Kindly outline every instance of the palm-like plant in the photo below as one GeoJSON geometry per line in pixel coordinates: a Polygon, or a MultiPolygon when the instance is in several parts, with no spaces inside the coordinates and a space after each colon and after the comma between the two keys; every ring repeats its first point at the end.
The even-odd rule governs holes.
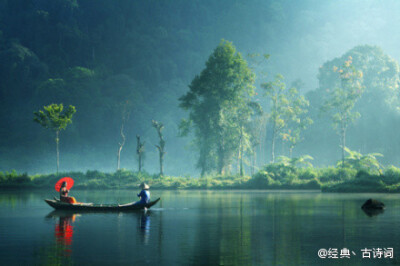
{"type": "Polygon", "coordinates": [[[379,153],[369,153],[364,155],[358,152],[350,150],[349,148],[345,147],[344,148],[345,152],[348,154],[345,158],[344,161],[339,161],[337,164],[338,167],[343,167],[355,169],[359,171],[362,170],[366,171],[370,173],[379,174],[381,171],[381,165],[378,161],[376,157],[383,157],[383,155],[379,153]]]}
{"type": "Polygon", "coordinates": [[[301,155],[303,156],[292,158],[291,158],[284,156],[279,156],[278,158],[278,162],[284,164],[282,165],[288,166],[294,168],[308,167],[312,167],[311,161],[310,163],[309,160],[313,160],[313,157],[312,157],[308,155],[301,155]]]}

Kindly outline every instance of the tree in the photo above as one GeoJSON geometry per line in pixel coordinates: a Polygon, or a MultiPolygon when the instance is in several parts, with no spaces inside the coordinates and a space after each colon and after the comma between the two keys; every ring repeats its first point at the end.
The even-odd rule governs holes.
{"type": "Polygon", "coordinates": [[[45,128],[51,129],[51,130],[55,131],[56,135],[56,139],[57,169],[57,175],[59,171],[59,134],[61,130],[65,130],[68,124],[72,123],[72,117],[76,111],[75,107],[70,104],[68,108],[63,114],[63,104],[51,104],[42,108],[45,110],[39,110],[38,112],[34,112],[34,121],[38,123],[45,128]]]}
{"type": "Polygon", "coordinates": [[[340,69],[334,65],[333,72],[338,73],[339,82],[335,84],[333,88],[329,90],[330,93],[323,106],[322,110],[330,113],[330,116],[333,122],[333,126],[340,137],[340,143],[342,151],[342,164],[344,167],[346,140],[346,133],[348,126],[361,116],[358,112],[353,112],[354,105],[361,96],[363,92],[363,88],[361,84],[361,80],[363,76],[362,72],[357,70],[352,64],[352,58],[350,55],[340,69]]]}
{"type": "Polygon", "coordinates": [[[261,150],[260,144],[261,146],[261,138],[265,136],[261,133],[265,133],[267,118],[268,120],[268,115],[264,113],[262,113],[258,116],[253,118],[248,126],[249,133],[250,137],[249,139],[250,145],[249,153],[250,157],[251,173],[252,177],[254,174],[256,169],[257,155],[257,150],[258,146],[261,150]]]}
{"type": "Polygon", "coordinates": [[[160,176],[163,176],[163,164],[165,152],[165,141],[163,137],[162,130],[164,129],[164,125],[158,121],[152,120],[152,124],[153,126],[157,131],[160,141],[159,140],[159,145],[155,145],[159,152],[160,173],[160,176]]]}
{"type": "Polygon", "coordinates": [[[292,157],[292,153],[294,148],[303,138],[301,134],[309,125],[313,123],[312,119],[307,116],[308,111],[309,101],[305,99],[303,95],[299,95],[298,91],[296,87],[293,87],[288,90],[287,94],[288,106],[286,111],[284,115],[284,119],[286,122],[281,134],[283,140],[289,142],[289,157],[292,157]]]}
{"type": "Polygon", "coordinates": [[[261,107],[258,103],[254,102],[247,102],[247,107],[239,108],[236,121],[237,121],[240,130],[239,133],[239,145],[238,154],[239,172],[240,176],[244,176],[244,171],[243,162],[246,151],[255,158],[255,148],[259,141],[259,131],[255,125],[255,123],[260,123],[262,117],[263,111],[261,107]]]}
{"type": "Polygon", "coordinates": [[[185,110],[190,111],[188,119],[182,121],[180,126],[182,135],[187,135],[190,130],[194,128],[195,143],[199,150],[199,157],[197,165],[201,170],[201,175],[214,170],[221,174],[232,159],[234,154],[239,148],[240,139],[244,134],[243,129],[240,124],[247,119],[239,120],[239,114],[243,114],[250,115],[249,108],[250,99],[254,94],[254,75],[241,55],[230,42],[222,40],[218,46],[210,56],[203,71],[193,79],[189,87],[190,91],[185,95],[180,98],[180,107],[185,110]]]}
{"type": "Polygon", "coordinates": [[[289,102],[286,96],[286,85],[284,82],[284,77],[280,74],[276,74],[274,81],[267,82],[260,85],[265,89],[265,96],[269,98],[271,102],[271,108],[269,116],[269,120],[271,124],[272,130],[272,134],[271,141],[272,139],[271,148],[271,162],[275,162],[275,145],[276,139],[279,134],[284,128],[286,123],[285,118],[285,114],[288,110],[289,102]]]}
{"type": "Polygon", "coordinates": [[[138,169],[139,173],[141,172],[143,163],[142,158],[143,160],[144,150],[144,145],[145,143],[140,141],[140,135],[136,135],[137,141],[137,147],[136,152],[138,156],[138,169]]]}
{"type": "Polygon", "coordinates": [[[121,169],[120,168],[120,161],[121,153],[122,149],[125,144],[126,140],[126,137],[124,133],[124,128],[125,124],[129,118],[130,116],[131,103],[128,100],[126,101],[120,105],[121,107],[121,124],[120,128],[121,142],[118,143],[117,162],[117,170],[121,169]]]}
{"type": "MultiPolygon", "coordinates": [[[[363,153],[379,150],[388,154],[392,153],[391,157],[396,157],[398,146],[392,141],[395,137],[394,132],[398,131],[396,124],[398,124],[398,114],[396,109],[399,105],[399,98],[400,70],[398,62],[388,55],[378,46],[362,45],[351,49],[341,56],[325,62],[319,70],[319,88],[315,94],[315,100],[310,99],[312,106],[319,106],[322,98],[327,98],[331,92],[333,87],[340,86],[340,80],[338,77],[338,72],[331,71],[336,67],[341,65],[351,56],[352,65],[358,70],[362,72],[362,78],[360,82],[363,88],[362,95],[355,105],[354,110],[360,113],[360,118],[356,126],[352,129],[350,134],[357,137],[353,138],[353,145],[359,147],[363,153]]],[[[321,124],[322,120],[317,123],[321,124]]]]}

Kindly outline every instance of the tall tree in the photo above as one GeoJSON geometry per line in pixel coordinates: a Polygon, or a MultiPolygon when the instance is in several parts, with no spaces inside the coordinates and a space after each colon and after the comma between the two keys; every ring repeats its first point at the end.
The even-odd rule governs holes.
{"type": "Polygon", "coordinates": [[[185,95],[180,98],[180,107],[190,112],[188,120],[182,120],[181,127],[183,134],[187,134],[190,129],[194,129],[195,143],[199,150],[199,157],[197,165],[201,170],[201,175],[214,170],[221,174],[229,163],[238,147],[241,131],[238,116],[240,112],[245,113],[243,109],[249,109],[250,98],[254,95],[254,75],[243,58],[240,53],[237,53],[235,48],[231,42],[222,40],[207,60],[205,69],[193,79],[189,87],[190,91],[185,95]]]}
{"type": "Polygon", "coordinates": [[[285,113],[284,118],[286,122],[281,134],[283,140],[289,143],[289,157],[291,158],[294,147],[301,141],[304,139],[301,134],[309,125],[313,123],[312,119],[307,116],[308,111],[309,101],[305,99],[304,95],[300,95],[296,87],[292,86],[287,92],[288,107],[285,113]]]}
{"type": "Polygon", "coordinates": [[[152,124],[155,129],[156,129],[160,140],[158,145],[155,145],[159,152],[159,156],[160,172],[160,176],[163,176],[163,166],[165,151],[165,140],[164,140],[162,132],[164,128],[164,125],[158,121],[152,120],[152,124]]]}
{"type": "Polygon", "coordinates": [[[275,149],[276,139],[279,135],[285,126],[285,116],[288,109],[289,104],[288,100],[286,96],[286,85],[284,82],[284,78],[281,74],[277,74],[274,80],[270,82],[262,83],[261,85],[265,90],[265,96],[270,99],[271,103],[271,107],[269,117],[269,121],[271,125],[272,129],[271,144],[271,162],[275,162],[275,149]]]}
{"type": "Polygon", "coordinates": [[[339,81],[335,87],[329,89],[329,95],[322,108],[323,111],[329,112],[331,118],[333,123],[333,126],[340,138],[341,149],[342,153],[342,166],[344,166],[346,141],[346,134],[348,126],[361,116],[358,112],[353,111],[354,106],[363,93],[363,87],[361,84],[363,73],[355,68],[352,64],[352,58],[350,55],[340,68],[334,66],[332,71],[337,73],[337,77],[339,81]]]}
{"type": "MultiPolygon", "coordinates": [[[[356,128],[352,129],[350,134],[358,137],[354,139],[354,143],[363,154],[377,150],[385,150],[389,152],[394,148],[393,137],[394,133],[397,129],[393,130],[398,116],[396,110],[399,105],[399,98],[400,70],[398,62],[385,53],[382,49],[376,46],[362,45],[351,49],[341,56],[325,62],[319,70],[318,78],[319,80],[319,89],[315,91],[314,99],[310,98],[311,106],[316,109],[313,113],[317,116],[319,107],[324,102],[320,99],[327,98],[331,92],[331,87],[340,86],[340,78],[338,78],[338,71],[334,72],[333,69],[343,64],[351,56],[352,65],[358,70],[362,71],[363,78],[360,81],[363,88],[362,95],[355,106],[354,110],[358,111],[361,115],[356,128]]],[[[318,121],[319,125],[324,122],[318,121]]],[[[316,122],[319,118],[315,117],[316,122]]]]}
{"type": "Polygon", "coordinates": [[[237,116],[236,120],[239,127],[239,139],[238,146],[239,144],[238,153],[239,173],[242,177],[244,174],[244,167],[243,165],[245,154],[246,153],[254,154],[255,152],[253,149],[255,145],[254,143],[259,136],[259,132],[256,131],[254,127],[254,123],[258,122],[259,124],[261,116],[263,113],[261,106],[256,102],[245,102],[246,106],[237,106],[239,110],[236,112],[237,116]]]}
{"type": "Polygon", "coordinates": [[[120,164],[121,152],[126,141],[126,137],[124,133],[124,128],[125,124],[128,120],[130,116],[131,108],[131,104],[127,99],[124,103],[120,104],[121,110],[121,123],[120,130],[121,140],[118,144],[117,161],[117,170],[121,169],[120,168],[120,164]]]}
{"type": "Polygon", "coordinates": [[[56,143],[57,165],[57,175],[59,171],[59,134],[61,130],[65,130],[68,124],[72,123],[72,118],[76,110],[74,106],[70,105],[67,110],[63,114],[63,104],[51,104],[42,108],[45,110],[40,110],[34,113],[34,121],[38,123],[45,128],[51,129],[51,130],[55,131],[56,135],[56,143]]]}

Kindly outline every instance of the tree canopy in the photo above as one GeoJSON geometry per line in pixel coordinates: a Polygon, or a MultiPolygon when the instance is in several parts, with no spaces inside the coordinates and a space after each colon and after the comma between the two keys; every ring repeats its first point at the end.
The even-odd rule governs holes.
{"type": "Polygon", "coordinates": [[[199,151],[198,167],[201,169],[202,175],[216,169],[219,173],[223,172],[224,168],[230,164],[233,154],[238,148],[239,139],[243,132],[241,133],[243,121],[250,118],[252,112],[251,101],[251,97],[255,94],[253,85],[254,79],[254,75],[248,67],[246,62],[236,50],[232,43],[226,41],[222,41],[207,60],[205,69],[198,75],[194,78],[189,87],[190,91],[180,98],[180,106],[185,110],[189,111],[189,118],[181,123],[182,130],[186,132],[190,128],[194,128],[195,141],[199,151]]]}

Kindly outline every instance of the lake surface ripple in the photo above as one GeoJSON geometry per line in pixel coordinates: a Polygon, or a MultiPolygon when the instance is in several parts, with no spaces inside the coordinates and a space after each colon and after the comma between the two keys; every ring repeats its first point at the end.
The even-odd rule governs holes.
{"type": "MultiPolygon", "coordinates": [[[[55,211],[42,200],[56,196],[55,192],[43,191],[3,191],[0,195],[0,265],[133,265],[138,263],[148,265],[330,265],[400,264],[397,258],[400,248],[399,240],[400,201],[398,194],[325,194],[309,191],[151,191],[153,199],[161,197],[161,201],[147,212],[109,213],[76,213],[55,211]],[[384,202],[387,207],[383,213],[365,213],[360,207],[369,198],[375,198],[384,202]],[[346,257],[346,248],[351,258],[346,257]],[[362,258],[369,254],[371,258],[362,258]]],[[[84,191],[72,190],[71,195],[76,197],[78,201],[100,203],[126,203],[136,200],[136,191],[84,191]]]]}

